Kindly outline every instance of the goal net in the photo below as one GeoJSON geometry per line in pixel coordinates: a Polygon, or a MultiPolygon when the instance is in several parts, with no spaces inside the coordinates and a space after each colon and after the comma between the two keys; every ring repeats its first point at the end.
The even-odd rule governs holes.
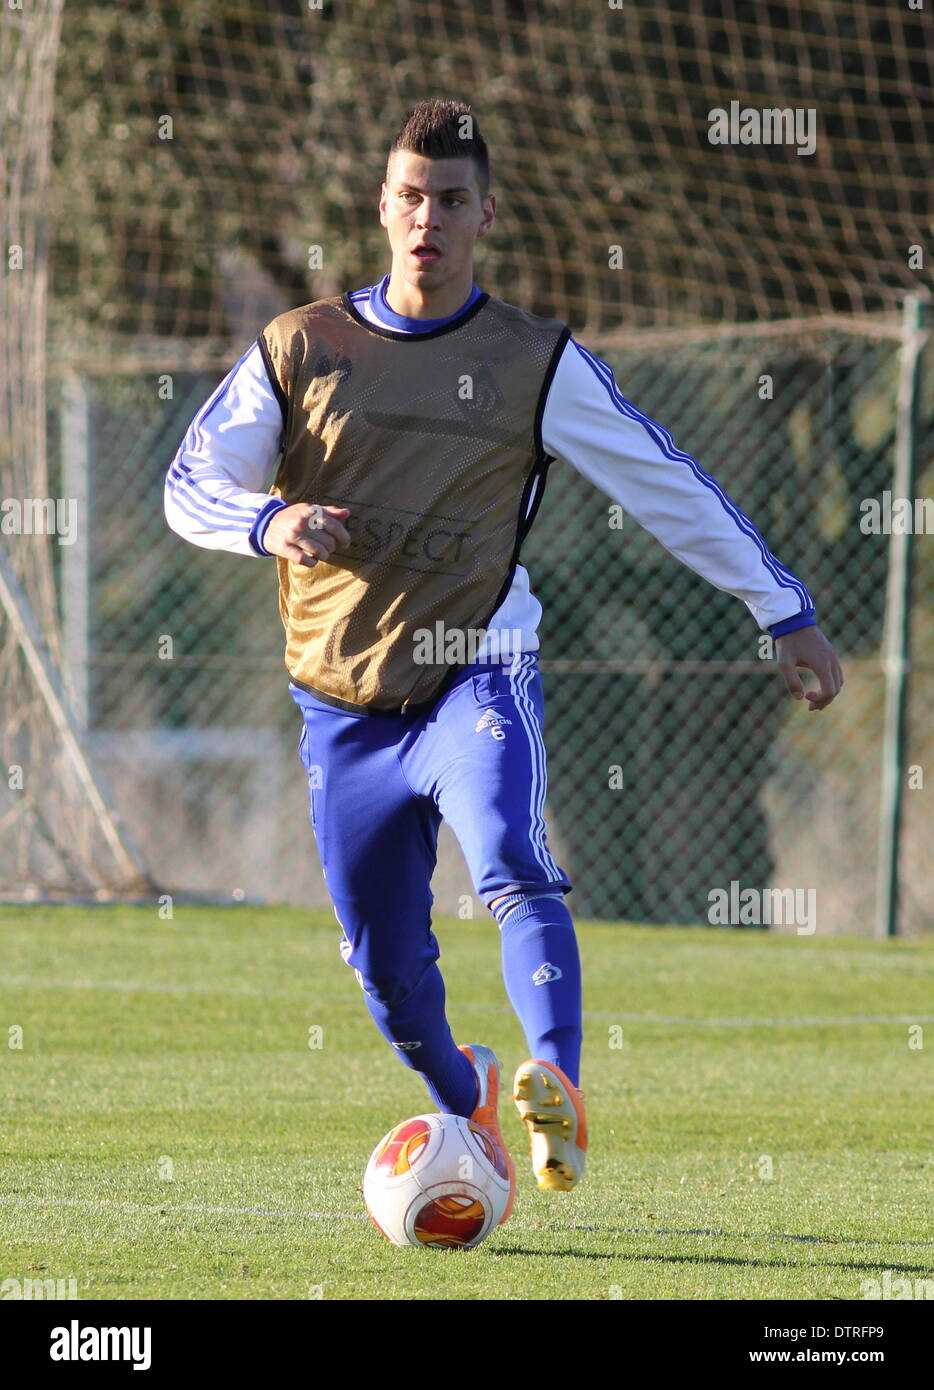
{"type": "MultiPolygon", "coordinates": [[[[312,857],[281,665],[281,638],[269,567],[195,551],[165,531],[160,481],[193,412],[270,317],[297,304],[374,282],[388,267],[375,207],[389,142],[410,104],[428,95],[469,100],[491,152],[498,225],[478,249],[477,281],[492,294],[569,323],[578,338],[614,364],[624,390],[724,481],[814,592],[831,595],[820,616],[867,681],[851,736],[873,755],[841,762],[833,731],[807,751],[808,767],[850,805],[871,896],[885,690],[882,649],[889,562],[886,538],[856,545],[860,499],[880,495],[894,478],[903,301],[928,283],[931,26],[924,10],[878,3],[582,3],[578,0],[359,0],[258,4],[240,0],[37,0],[0,12],[5,272],[0,283],[1,502],[0,533],[0,894],[151,894],[155,889],[326,900],[312,857]],[[759,377],[774,377],[775,395],[763,399],[759,377]],[[848,564],[842,585],[828,557],[848,564]]],[[[553,836],[583,875],[614,886],[590,898],[593,912],[696,921],[702,899],[699,870],[661,864],[673,817],[686,838],[705,767],[731,779],[731,838],[744,874],[763,881],[812,871],[788,856],[790,790],[768,780],[788,732],[775,710],[756,758],[742,750],[762,697],[755,671],[739,672],[737,721],[696,730],[653,817],[651,834],[617,858],[605,827],[633,823],[561,754],[580,740],[580,674],[560,662],[599,662],[606,695],[586,741],[601,768],[617,764],[614,747],[632,744],[633,770],[651,745],[671,756],[725,656],[711,629],[709,595],[689,587],[672,612],[673,574],[639,543],[626,550],[626,592],[605,567],[620,563],[602,530],[567,607],[548,573],[559,498],[592,528],[606,527],[596,499],[554,478],[528,546],[549,612],[546,659],[552,661],[553,836]],[[687,688],[645,738],[635,737],[629,713],[664,677],[664,662],[678,663],[687,688]]],[[[921,354],[910,434],[922,492],[931,438],[931,353],[921,354]]],[[[904,927],[924,924],[926,881],[914,858],[916,804],[904,818],[904,927]]],[[[911,576],[915,698],[926,671],[917,654],[933,605],[931,578],[914,546],[911,576]]],[[[851,859],[852,823],[822,843],[820,862],[851,859]]],[[[456,904],[464,873],[452,860],[439,902],[456,904]]],[[[851,904],[841,873],[834,930],[850,930],[851,904]]],[[[758,662],[755,631],[727,660],[758,662]]],[[[905,757],[920,726],[908,704],[905,757]]]]}

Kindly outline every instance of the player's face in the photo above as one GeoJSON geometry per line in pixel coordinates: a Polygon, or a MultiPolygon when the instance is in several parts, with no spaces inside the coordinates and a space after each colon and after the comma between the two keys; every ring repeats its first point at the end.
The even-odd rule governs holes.
{"type": "Polygon", "coordinates": [[[495,216],[495,197],[481,198],[474,161],[469,158],[433,160],[410,152],[397,152],[392,158],[379,205],[381,224],[387,229],[393,257],[391,280],[394,305],[403,313],[427,306],[439,316],[456,310],[471,291],[475,242],[489,232],[495,216]],[[455,301],[449,306],[440,303],[448,299],[455,301]]]}

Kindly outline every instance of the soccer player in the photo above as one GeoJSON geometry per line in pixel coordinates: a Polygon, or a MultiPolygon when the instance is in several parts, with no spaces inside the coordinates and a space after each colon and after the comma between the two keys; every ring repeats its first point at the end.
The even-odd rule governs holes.
{"type": "MultiPolygon", "coordinates": [[[[475,244],[492,231],[495,215],[487,149],[468,107],[438,99],[417,104],[392,142],[378,211],[392,251],[391,268],[379,283],[286,312],[266,327],[195,417],[166,478],[165,509],[170,527],[195,545],[276,559],[290,693],[302,715],[300,753],[310,780],[310,813],[347,964],[354,969],[374,1022],[405,1064],[420,1073],[440,1110],[473,1118],[502,1142],[498,1115],[499,1061],[488,1047],[455,1045],[447,1021],[429,891],[440,821],[446,818],[460,841],[477,894],[499,922],[505,988],[526,1035],[529,1055],[514,1074],[513,1096],[529,1137],[533,1171],[541,1189],[569,1190],[583,1174],[588,1135],[580,1081],[582,971],[566,896],[572,885],[549,850],[544,821],[546,774],[537,630],[541,609],[518,557],[554,459],[576,468],[693,570],[745,602],[755,621],[775,638],[778,664],[791,695],[823,710],[839,691],[843,675],[804,584],[772,555],[754,526],[707,473],[621,393],[610,367],[573,338],[567,325],[498,300],[472,282],[475,244]],[[814,671],[820,688],[805,692],[798,667],[814,671]]],[[[587,538],[568,529],[566,546],[586,548],[587,538]]]]}

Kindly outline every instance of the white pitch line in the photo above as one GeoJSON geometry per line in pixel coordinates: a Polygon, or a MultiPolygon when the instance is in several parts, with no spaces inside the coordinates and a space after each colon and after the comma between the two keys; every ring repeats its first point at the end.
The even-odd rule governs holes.
{"type": "Polygon", "coordinates": [[[934,1022],[934,1015],[923,1014],[828,1016],[754,1017],[724,1017],[704,1018],[681,1016],[668,1016],[653,1014],[635,1014],[585,1011],[585,1017],[613,1020],[617,1022],[630,1022],[670,1024],[704,1027],[750,1027],[759,1026],[770,1027],[878,1024],[910,1024],[934,1022]]]}
{"type": "MultiPolygon", "coordinates": [[[[366,1213],[330,1212],[286,1209],[282,1208],[271,1209],[190,1204],[170,1207],[154,1203],[123,1202],[112,1199],[72,1199],[24,1195],[0,1197],[0,1205],[14,1205],[121,1210],[170,1215],[190,1213],[244,1216],[265,1216],[334,1221],[368,1221],[366,1213]]],[[[895,1245],[900,1248],[932,1248],[934,1242],[875,1240],[871,1238],[828,1237],[798,1234],[766,1232],[736,1233],[706,1228],[684,1230],[672,1228],[618,1228],[595,1224],[571,1227],[597,1233],[614,1233],[638,1236],[691,1236],[733,1241],[781,1241],[872,1247],[895,1245]]],[[[510,1222],[510,1231],[528,1233],[541,1227],[510,1222]]]]}
{"type": "Polygon", "coordinates": [[[344,1220],[355,1221],[368,1219],[365,1213],[328,1212],[315,1210],[267,1209],[244,1207],[210,1206],[199,1204],[188,1204],[176,1206],[156,1203],[123,1202],[111,1199],[69,1199],[31,1195],[27,1196],[0,1196],[0,1205],[37,1205],[78,1208],[126,1210],[171,1215],[182,1213],[265,1216],[312,1219],[317,1220],[344,1220]]]}
{"type": "MultiPolygon", "coordinates": [[[[934,1023],[934,1014],[762,1017],[715,1017],[711,1018],[640,1013],[584,1010],[584,1019],[601,1019],[619,1023],[638,1023],[695,1027],[805,1027],[812,1026],[934,1023]]],[[[13,975],[0,976],[0,985],[52,990],[74,989],[150,993],[238,996],[273,999],[294,998],[314,1002],[313,990],[269,990],[247,986],[199,985],[118,980],[58,979],[13,975]]],[[[452,1010],[477,1010],[489,1013],[511,1013],[510,1007],[455,1000],[451,1003],[452,1010]]],[[[329,1002],[354,1002],[361,996],[351,993],[346,995],[328,995],[329,1002]]]]}
{"type": "MultiPolygon", "coordinates": [[[[26,976],[9,975],[0,977],[0,985],[18,986],[41,989],[81,989],[126,992],[215,995],[219,994],[255,997],[284,998],[309,998],[312,991],[272,991],[246,986],[237,987],[192,985],[172,983],[142,982],[127,980],[105,980],[38,978],[26,976]]],[[[354,995],[340,996],[349,1000],[354,995]]]]}

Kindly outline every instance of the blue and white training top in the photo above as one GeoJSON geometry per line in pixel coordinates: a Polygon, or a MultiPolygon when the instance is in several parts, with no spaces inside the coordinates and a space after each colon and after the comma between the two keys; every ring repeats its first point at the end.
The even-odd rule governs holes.
{"type": "MultiPolygon", "coordinates": [[[[744,601],[761,629],[775,637],[816,622],[813,600],[802,582],[773,556],[755,526],[693,458],[676,447],[667,431],[624,398],[609,366],[571,337],[565,346],[547,392],[541,430],[545,452],[575,468],[687,566],[718,588],[744,601]]],[[[165,479],[165,515],[172,530],[198,546],[252,556],[268,555],[261,542],[270,517],[287,503],[270,496],[282,447],[283,414],[256,343],[241,358],[193,420],[165,479]]],[[[521,632],[521,650],[537,651],[541,606],[530,589],[527,570],[518,564],[510,591],[487,626],[495,650],[515,648],[506,635],[521,632]]],[[[393,311],[385,299],[389,274],[378,284],[351,293],[355,309],[373,324],[400,332],[427,333],[459,318],[482,293],[476,285],[455,315],[435,320],[408,318],[393,311]]]]}

